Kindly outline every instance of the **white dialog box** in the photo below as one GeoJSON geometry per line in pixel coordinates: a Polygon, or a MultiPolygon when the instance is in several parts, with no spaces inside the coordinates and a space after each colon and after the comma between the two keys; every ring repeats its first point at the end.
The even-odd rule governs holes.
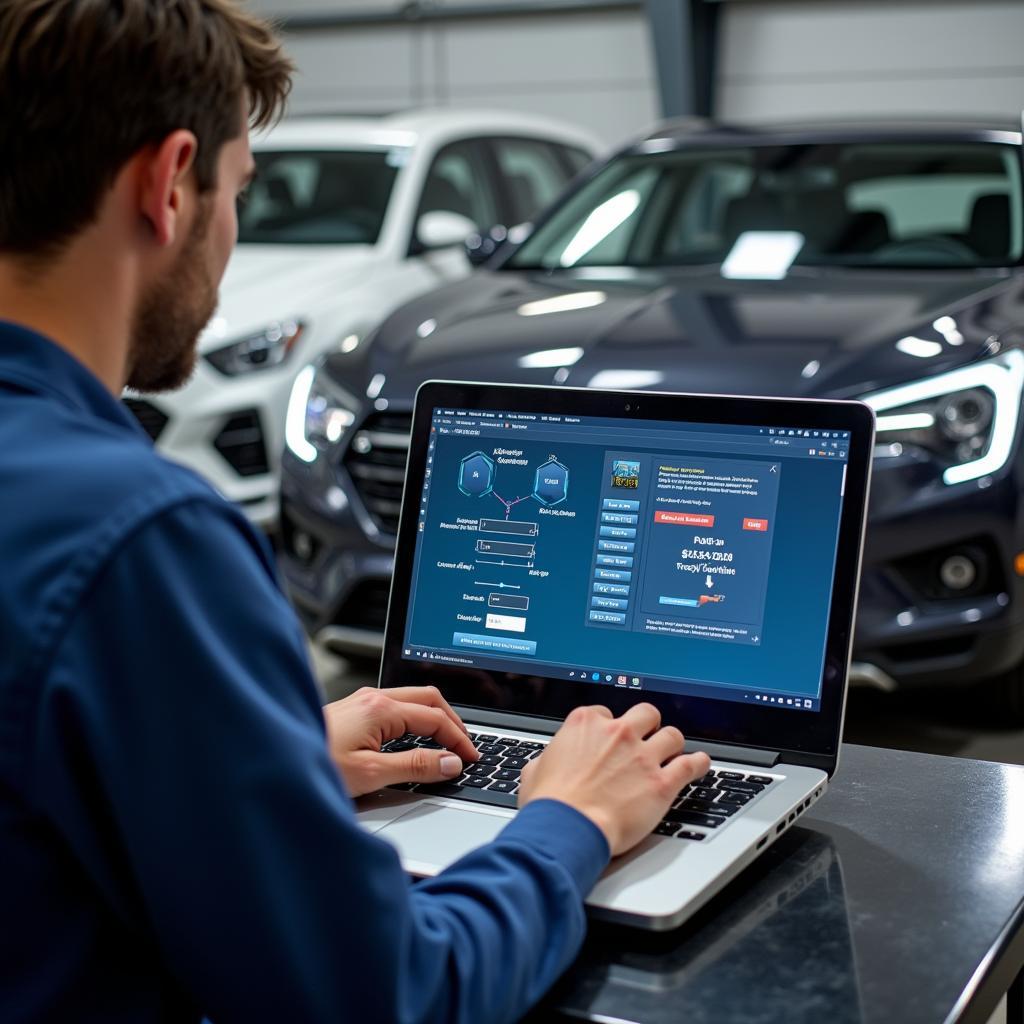
{"type": "Polygon", "coordinates": [[[490,613],[486,616],[486,628],[521,633],[525,633],[527,621],[525,617],[490,613]]]}

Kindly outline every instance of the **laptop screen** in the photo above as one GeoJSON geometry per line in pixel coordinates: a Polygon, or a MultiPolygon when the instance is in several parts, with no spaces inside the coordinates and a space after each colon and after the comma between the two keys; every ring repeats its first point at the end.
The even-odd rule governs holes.
{"type": "Polygon", "coordinates": [[[829,615],[851,431],[772,423],[744,425],[435,406],[430,411],[407,610],[400,657],[404,660],[556,679],[580,686],[580,702],[601,701],[600,689],[744,702],[806,714],[820,709],[829,615]]]}

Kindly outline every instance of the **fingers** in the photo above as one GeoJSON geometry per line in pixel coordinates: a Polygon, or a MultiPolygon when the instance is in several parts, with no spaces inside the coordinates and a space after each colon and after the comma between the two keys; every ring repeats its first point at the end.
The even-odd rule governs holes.
{"type": "Polygon", "coordinates": [[[685,740],[682,733],[674,727],[668,726],[657,731],[646,741],[650,750],[657,758],[659,764],[663,764],[683,752],[685,740]]]}
{"type": "Polygon", "coordinates": [[[621,717],[623,721],[629,723],[640,736],[647,736],[656,731],[661,723],[661,715],[657,708],[648,703],[640,703],[628,709],[621,717]]]}
{"type": "Polygon", "coordinates": [[[710,767],[710,759],[705,752],[697,752],[692,754],[685,754],[671,760],[662,769],[674,791],[679,791],[686,785],[704,776],[710,767]]]}
{"type": "Polygon", "coordinates": [[[476,762],[480,755],[464,731],[457,727],[442,709],[417,703],[395,702],[393,711],[399,717],[402,731],[424,736],[430,736],[464,761],[476,762]]]}
{"type": "Polygon", "coordinates": [[[462,732],[468,735],[468,731],[460,718],[448,703],[437,688],[432,686],[424,687],[402,687],[390,688],[384,691],[393,700],[409,703],[415,703],[438,708],[443,711],[462,732]]]}
{"type": "Polygon", "coordinates": [[[602,705],[591,705],[587,706],[580,706],[573,709],[565,719],[565,723],[572,721],[585,721],[590,715],[610,719],[614,717],[611,711],[606,707],[602,705]]]}
{"type": "Polygon", "coordinates": [[[416,748],[410,751],[380,754],[368,752],[365,756],[375,760],[373,776],[380,787],[407,782],[438,782],[455,778],[462,772],[463,761],[450,751],[416,748]]]}
{"type": "Polygon", "coordinates": [[[533,780],[537,770],[537,766],[540,759],[539,757],[528,762],[521,772],[520,783],[517,793],[517,804],[522,807],[526,799],[527,801],[533,788],[533,780]]]}

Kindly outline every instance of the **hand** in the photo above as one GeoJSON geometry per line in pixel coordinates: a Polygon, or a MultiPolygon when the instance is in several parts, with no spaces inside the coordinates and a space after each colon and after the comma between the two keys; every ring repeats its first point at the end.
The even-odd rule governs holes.
{"type": "Polygon", "coordinates": [[[684,785],[706,774],[711,762],[705,752],[683,755],[684,737],[675,727],[660,728],[661,716],[655,707],[646,703],[633,706],[617,720],[605,706],[579,707],[571,713],[541,756],[530,762],[524,770],[519,791],[520,807],[535,799],[550,798],[569,804],[591,819],[605,835],[613,856],[626,852],[651,832],[684,785]]]}
{"type": "Polygon", "coordinates": [[[465,761],[476,761],[479,756],[462,722],[435,687],[405,687],[382,690],[366,686],[348,697],[324,707],[330,755],[341,773],[351,796],[358,796],[401,782],[437,782],[459,776],[465,761]],[[432,737],[446,749],[438,750],[417,747],[406,752],[382,753],[381,745],[408,732],[432,737]]]}

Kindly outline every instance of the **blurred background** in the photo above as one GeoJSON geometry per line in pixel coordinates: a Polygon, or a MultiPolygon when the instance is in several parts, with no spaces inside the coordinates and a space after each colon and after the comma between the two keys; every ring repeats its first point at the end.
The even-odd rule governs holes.
{"type": "MultiPolygon", "coordinates": [[[[299,70],[286,124],[256,148],[261,176],[242,215],[243,233],[196,381],[170,403],[126,398],[161,448],[204,472],[273,536],[328,698],[374,681],[411,402],[373,353],[418,338],[451,339],[466,290],[499,278],[525,290],[529,274],[515,271],[516,249],[567,200],[587,212],[586,189],[651,145],[678,156],[746,144],[729,177],[704,189],[701,208],[725,211],[704,229],[704,256],[689,235],[656,267],[692,316],[678,323],[679,338],[719,346],[736,371],[719,390],[754,390],[741,365],[760,340],[790,354],[789,336],[813,340],[788,393],[890,398],[905,384],[923,382],[926,405],[899,406],[875,462],[890,481],[872,510],[866,587],[845,738],[857,742],[1024,763],[1024,638],[1017,640],[1024,559],[1017,359],[1024,336],[1021,260],[1024,5],[1016,0],[413,0],[252,0],[252,7],[277,19],[299,70]],[[804,253],[782,271],[792,310],[760,305],[718,273],[739,233],[803,231],[804,253]],[[828,360],[867,339],[903,363],[879,362],[828,388],[828,360]],[[827,239],[806,223],[811,184],[838,219],[827,239]],[[786,146],[792,157],[761,168],[751,153],[786,146]],[[986,385],[993,367],[1011,384],[986,385]],[[951,485],[950,466],[971,482],[951,485]],[[873,200],[856,198],[867,182],[873,200]]],[[[558,341],[517,349],[490,376],[550,383],[602,386],[587,363],[612,315],[610,300],[597,321],[565,320],[558,341]]],[[[638,387],[664,385],[669,370],[645,356],[615,371],[638,387]]],[[[500,323],[479,334],[479,357],[507,350],[500,323]]],[[[545,288],[570,273],[566,250],[544,273],[545,288]]],[[[686,345],[666,358],[686,367],[686,345]]],[[[466,355],[462,377],[472,378],[477,364],[466,355]]]]}
{"type": "Polygon", "coordinates": [[[254,0],[253,7],[280,20],[300,72],[292,100],[293,113],[380,113],[420,106],[481,105],[564,118],[591,130],[611,146],[631,138],[665,114],[702,113],[726,120],[757,121],[904,113],[1019,116],[1024,94],[1024,6],[1012,0],[639,0],[438,0],[400,4],[389,0],[254,0]],[[711,83],[710,93],[690,86],[688,68],[711,83]]]}

